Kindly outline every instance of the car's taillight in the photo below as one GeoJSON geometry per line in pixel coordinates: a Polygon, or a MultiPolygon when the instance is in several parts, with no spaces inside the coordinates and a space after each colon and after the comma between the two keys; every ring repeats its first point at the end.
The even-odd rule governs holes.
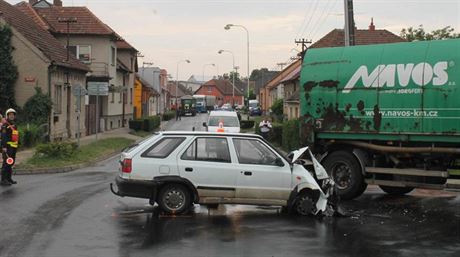
{"type": "Polygon", "coordinates": [[[125,173],[131,173],[132,169],[132,160],[130,159],[124,159],[122,162],[122,172],[125,173]]]}

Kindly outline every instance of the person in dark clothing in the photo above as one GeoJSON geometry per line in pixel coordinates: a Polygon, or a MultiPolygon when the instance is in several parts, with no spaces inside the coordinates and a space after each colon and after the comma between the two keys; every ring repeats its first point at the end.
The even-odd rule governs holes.
{"type": "Polygon", "coordinates": [[[176,121],[179,120],[181,120],[181,111],[179,106],[177,106],[176,111],[176,121]]]}
{"type": "Polygon", "coordinates": [[[12,179],[12,169],[15,163],[16,156],[16,152],[18,147],[19,139],[19,134],[17,128],[15,124],[16,115],[16,111],[13,109],[8,109],[6,112],[6,121],[2,124],[1,129],[1,142],[3,162],[1,174],[1,185],[7,186],[18,183],[12,179]]]}

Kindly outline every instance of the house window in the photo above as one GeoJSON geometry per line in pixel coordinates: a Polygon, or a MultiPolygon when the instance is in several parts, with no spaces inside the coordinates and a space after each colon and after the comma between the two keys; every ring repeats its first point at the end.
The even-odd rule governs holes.
{"type": "Polygon", "coordinates": [[[296,106],[295,111],[296,118],[299,117],[299,111],[297,107],[296,106]]]}
{"type": "Polygon", "coordinates": [[[208,86],[208,92],[212,92],[212,87],[210,86],[208,86]]]}
{"type": "Polygon", "coordinates": [[[77,53],[78,59],[85,63],[90,63],[91,61],[91,46],[87,45],[79,45],[77,49],[77,53]]]}
{"type": "Polygon", "coordinates": [[[74,46],[69,46],[69,52],[75,57],[85,63],[91,63],[91,46],[89,45],[78,45],[74,46]]]}
{"type": "Polygon", "coordinates": [[[60,114],[62,111],[62,85],[55,85],[54,102],[54,111],[56,114],[60,114]]]}
{"type": "Polygon", "coordinates": [[[122,103],[122,96],[123,98],[122,94],[124,93],[120,92],[119,95],[119,103],[122,103]]]}
{"type": "Polygon", "coordinates": [[[115,94],[113,91],[111,94],[111,103],[114,103],[115,94]]]}
{"type": "Polygon", "coordinates": [[[111,50],[111,65],[115,65],[116,55],[116,50],[112,45],[111,50]]]}
{"type": "Polygon", "coordinates": [[[131,70],[134,70],[134,58],[132,58],[130,59],[131,63],[131,70]]]}

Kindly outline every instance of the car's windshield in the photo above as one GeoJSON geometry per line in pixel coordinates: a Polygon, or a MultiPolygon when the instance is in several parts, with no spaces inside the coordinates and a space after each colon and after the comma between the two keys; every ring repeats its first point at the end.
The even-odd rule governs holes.
{"type": "Polygon", "coordinates": [[[223,126],[226,127],[239,127],[239,122],[237,117],[227,116],[211,116],[209,119],[208,126],[218,126],[220,122],[223,122],[223,126]]]}

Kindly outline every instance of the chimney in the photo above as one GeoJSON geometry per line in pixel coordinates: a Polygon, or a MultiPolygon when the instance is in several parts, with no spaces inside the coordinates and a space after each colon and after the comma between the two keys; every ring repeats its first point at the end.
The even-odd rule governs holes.
{"type": "Polygon", "coordinates": [[[29,4],[32,5],[36,4],[38,1],[39,0],[29,0],[29,4]]]}
{"type": "Polygon", "coordinates": [[[371,18],[371,22],[369,26],[369,31],[375,31],[375,26],[373,22],[373,18],[371,18]]]}
{"type": "Polygon", "coordinates": [[[62,1],[60,0],[54,0],[53,3],[54,6],[58,6],[62,7],[62,1]]]}

